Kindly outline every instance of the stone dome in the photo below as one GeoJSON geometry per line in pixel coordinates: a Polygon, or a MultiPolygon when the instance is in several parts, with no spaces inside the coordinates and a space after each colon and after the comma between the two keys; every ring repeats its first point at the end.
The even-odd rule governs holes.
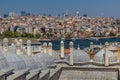
{"type": "MultiPolygon", "coordinates": [[[[90,60],[90,58],[88,54],[83,50],[74,50],[73,53],[73,62],[76,63],[80,63],[89,62],[90,60]]],[[[67,58],[68,62],[70,58],[70,54],[67,58]]]]}
{"type": "Polygon", "coordinates": [[[35,55],[34,56],[33,58],[37,64],[39,68],[44,69],[46,69],[48,65],[52,65],[54,62],[54,61],[53,57],[50,56],[46,53],[39,53],[35,55]]]}
{"type": "Polygon", "coordinates": [[[3,69],[8,67],[8,64],[6,59],[3,55],[3,54],[0,53],[0,69],[3,69]]]}
{"type": "Polygon", "coordinates": [[[9,46],[9,47],[8,51],[1,50],[2,53],[5,58],[6,59],[9,66],[10,67],[14,68],[15,70],[19,70],[27,68],[26,67],[24,60],[18,55],[16,53],[16,47],[14,46],[9,46]]]}
{"type": "MultiPolygon", "coordinates": [[[[95,54],[94,58],[93,58],[95,62],[104,62],[104,59],[105,49],[101,49],[98,53],[95,54]]],[[[117,60],[117,59],[114,54],[113,52],[109,51],[108,52],[109,62],[116,62],[117,60]]]]}
{"type": "Polygon", "coordinates": [[[22,55],[18,55],[21,57],[25,64],[26,68],[33,69],[37,69],[38,67],[34,60],[32,56],[29,56],[24,54],[22,55]]]}
{"type": "Polygon", "coordinates": [[[60,54],[53,50],[52,51],[52,56],[51,56],[54,60],[55,61],[59,60],[60,58],[60,54]]]}

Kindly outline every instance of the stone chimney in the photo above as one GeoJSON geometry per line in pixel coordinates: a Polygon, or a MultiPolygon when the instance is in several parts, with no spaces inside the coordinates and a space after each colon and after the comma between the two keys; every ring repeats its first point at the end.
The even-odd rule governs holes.
{"type": "Polygon", "coordinates": [[[16,45],[16,54],[19,55],[21,54],[21,46],[20,42],[17,42],[16,45]]]}
{"type": "Polygon", "coordinates": [[[8,51],[8,42],[9,42],[7,38],[4,38],[3,41],[3,49],[4,51],[8,51]]]}
{"type": "Polygon", "coordinates": [[[17,44],[18,40],[19,39],[15,39],[14,42],[15,46],[17,44]]]}
{"type": "Polygon", "coordinates": [[[43,52],[46,53],[47,53],[47,43],[45,41],[43,44],[43,52]]]}
{"type": "Polygon", "coordinates": [[[28,56],[32,56],[32,51],[31,44],[31,40],[27,40],[27,52],[28,56]]]}
{"type": "Polygon", "coordinates": [[[51,41],[48,45],[49,49],[48,47],[48,53],[51,57],[52,55],[52,45],[51,41]]]}
{"type": "Polygon", "coordinates": [[[19,39],[19,41],[21,44],[21,50],[23,47],[23,40],[21,39],[19,39]]]}
{"type": "Polygon", "coordinates": [[[107,41],[105,44],[105,49],[104,60],[105,60],[104,63],[105,66],[109,66],[109,62],[108,49],[109,43],[107,41]]]}
{"type": "Polygon", "coordinates": [[[61,41],[60,46],[60,48],[61,58],[64,59],[64,41],[61,41]]]}
{"type": "Polygon", "coordinates": [[[73,61],[73,42],[70,42],[69,47],[70,45],[70,65],[72,66],[74,62],[73,61]]]}
{"type": "Polygon", "coordinates": [[[80,47],[79,44],[77,50],[80,50],[80,47]]]}
{"type": "Polygon", "coordinates": [[[94,50],[94,45],[92,41],[90,44],[90,51],[93,52],[94,50]]]}
{"type": "Polygon", "coordinates": [[[103,47],[101,43],[100,42],[100,51],[103,47]]]}

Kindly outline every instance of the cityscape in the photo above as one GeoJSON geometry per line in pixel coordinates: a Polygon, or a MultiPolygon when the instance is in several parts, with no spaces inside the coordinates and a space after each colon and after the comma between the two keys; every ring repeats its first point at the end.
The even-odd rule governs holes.
{"type": "Polygon", "coordinates": [[[35,1],[31,0],[22,1],[15,1],[13,0],[9,1],[5,0],[1,0],[0,7],[0,80],[120,80],[120,13],[118,9],[120,6],[119,4],[120,2],[119,0],[112,1],[112,0],[91,1],[81,0],[71,1],[67,0],[63,1],[57,0],[50,1],[46,0],[35,1]]]}

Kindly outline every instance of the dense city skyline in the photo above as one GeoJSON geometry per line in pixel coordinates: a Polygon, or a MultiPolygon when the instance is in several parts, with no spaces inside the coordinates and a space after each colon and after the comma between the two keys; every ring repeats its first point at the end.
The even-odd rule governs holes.
{"type": "Polygon", "coordinates": [[[2,15],[7,13],[11,11],[14,11],[19,14],[20,12],[24,10],[31,13],[40,14],[45,14],[43,13],[47,14],[56,15],[61,14],[67,11],[71,14],[69,15],[74,15],[76,11],[79,11],[82,16],[85,13],[91,16],[104,16],[108,17],[106,16],[116,17],[120,17],[120,11],[118,9],[120,6],[119,4],[120,2],[119,0],[77,0],[73,1],[65,0],[64,1],[58,0],[51,0],[53,1],[45,0],[38,0],[40,1],[36,0],[37,1],[33,0],[21,0],[17,1],[13,0],[1,0],[0,3],[0,14],[2,15]]]}

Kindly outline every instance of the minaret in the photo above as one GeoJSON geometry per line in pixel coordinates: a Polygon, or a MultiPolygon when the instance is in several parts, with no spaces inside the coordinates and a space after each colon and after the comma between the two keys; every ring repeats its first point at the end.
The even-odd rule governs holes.
{"type": "Polygon", "coordinates": [[[61,58],[64,59],[64,41],[61,41],[60,46],[61,58]]]}
{"type": "Polygon", "coordinates": [[[49,49],[48,47],[48,52],[51,57],[52,55],[52,45],[51,41],[48,45],[49,49]]]}
{"type": "Polygon", "coordinates": [[[47,53],[47,43],[45,41],[43,44],[43,52],[46,53],[47,53]]]}
{"type": "Polygon", "coordinates": [[[9,42],[7,38],[4,38],[3,41],[3,49],[4,51],[8,51],[8,42],[9,42]]]}
{"type": "Polygon", "coordinates": [[[90,51],[93,52],[94,50],[94,45],[92,41],[90,44],[90,51]]]}
{"type": "Polygon", "coordinates": [[[16,43],[16,54],[19,55],[21,54],[21,45],[19,41],[16,43]]]}
{"type": "Polygon", "coordinates": [[[107,41],[105,44],[105,50],[104,59],[105,57],[104,61],[105,59],[104,64],[105,66],[109,66],[109,62],[108,49],[109,43],[107,41]]]}
{"type": "Polygon", "coordinates": [[[74,62],[73,61],[73,42],[70,42],[69,47],[70,45],[70,65],[72,66],[74,62]]]}
{"type": "Polygon", "coordinates": [[[32,51],[31,44],[31,40],[27,40],[27,52],[28,56],[32,56],[32,51]]]}

